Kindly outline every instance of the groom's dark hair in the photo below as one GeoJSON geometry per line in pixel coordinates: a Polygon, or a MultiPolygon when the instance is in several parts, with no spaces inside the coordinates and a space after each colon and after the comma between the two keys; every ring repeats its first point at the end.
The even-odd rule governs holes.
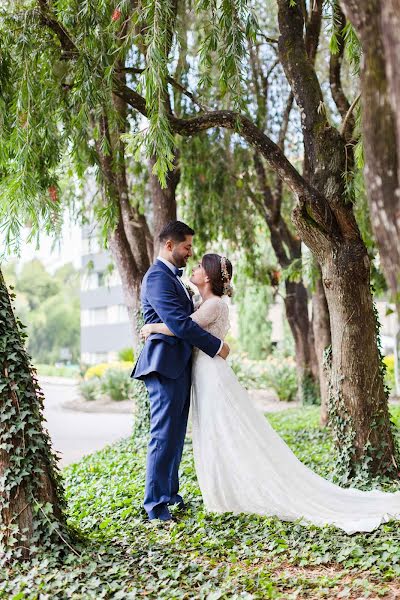
{"type": "Polygon", "coordinates": [[[159,243],[165,243],[169,239],[174,241],[178,243],[184,241],[186,236],[192,236],[195,234],[194,230],[184,223],[180,221],[170,221],[162,230],[159,235],[159,243]]]}

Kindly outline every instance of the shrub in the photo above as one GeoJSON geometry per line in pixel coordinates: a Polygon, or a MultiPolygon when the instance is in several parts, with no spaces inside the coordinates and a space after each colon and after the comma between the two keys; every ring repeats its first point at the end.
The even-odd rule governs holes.
{"type": "Polygon", "coordinates": [[[110,363],[101,363],[92,366],[88,368],[84,376],[85,381],[95,377],[101,378],[105,374],[107,370],[111,369],[116,370],[123,370],[125,373],[132,369],[132,363],[128,361],[118,361],[110,363]]]}
{"type": "Polygon", "coordinates": [[[291,401],[295,399],[297,392],[297,377],[296,366],[293,359],[276,356],[271,356],[265,363],[265,369],[263,374],[263,378],[267,386],[272,388],[276,393],[278,397],[281,401],[291,401]]]}
{"type": "Polygon", "coordinates": [[[88,401],[94,401],[98,399],[100,394],[100,390],[99,381],[93,378],[93,379],[86,381],[81,381],[79,385],[80,391],[83,398],[88,401]]]}
{"type": "Polygon", "coordinates": [[[114,401],[122,401],[131,399],[133,395],[133,384],[125,370],[110,368],[104,374],[100,381],[100,388],[103,394],[107,396],[114,401]]]}
{"type": "Polygon", "coordinates": [[[77,377],[79,374],[79,365],[72,365],[58,366],[47,364],[36,364],[35,366],[37,370],[39,376],[53,376],[73,378],[77,377]]]}
{"type": "Polygon", "coordinates": [[[228,357],[229,364],[241,384],[247,389],[251,389],[256,387],[260,387],[260,381],[258,375],[254,370],[251,363],[246,359],[246,354],[234,353],[228,357]]]}
{"type": "Polygon", "coordinates": [[[133,348],[129,347],[128,347],[119,351],[118,356],[119,360],[125,362],[133,363],[135,359],[133,348]]]}
{"type": "Polygon", "coordinates": [[[395,372],[394,368],[395,366],[395,362],[394,355],[386,355],[383,360],[385,364],[386,368],[385,381],[391,392],[395,389],[395,372]]]}

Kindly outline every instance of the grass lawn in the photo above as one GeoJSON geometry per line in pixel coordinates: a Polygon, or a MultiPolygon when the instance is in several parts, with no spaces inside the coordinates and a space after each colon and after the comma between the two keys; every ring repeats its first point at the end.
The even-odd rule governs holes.
{"type": "MultiPolygon", "coordinates": [[[[398,523],[392,522],[369,534],[347,535],[333,528],[304,527],[294,523],[284,523],[276,519],[249,515],[238,516],[205,514],[194,471],[190,440],[187,444],[182,465],[182,492],[189,505],[188,511],[172,526],[156,525],[147,522],[141,509],[144,480],[145,448],[136,448],[132,440],[127,439],[90,456],[64,470],[70,523],[81,530],[88,540],[78,548],[80,556],[69,553],[61,566],[51,557],[41,557],[28,566],[21,565],[0,575],[0,597],[8,600],[70,598],[78,600],[106,598],[126,600],[137,598],[184,599],[195,598],[211,600],[223,599],[312,598],[400,598],[400,533],[398,523]]],[[[320,474],[328,477],[332,469],[332,445],[328,432],[318,429],[318,408],[290,410],[269,416],[270,421],[302,460],[320,474]]],[[[400,408],[393,411],[394,418],[400,426],[400,408]]]]}

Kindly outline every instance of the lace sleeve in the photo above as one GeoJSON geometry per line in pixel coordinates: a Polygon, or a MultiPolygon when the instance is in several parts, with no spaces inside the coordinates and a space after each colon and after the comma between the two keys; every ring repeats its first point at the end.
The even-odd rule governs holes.
{"type": "Polygon", "coordinates": [[[212,323],[214,323],[219,317],[221,313],[221,300],[217,299],[209,299],[202,304],[191,316],[192,320],[196,322],[199,326],[205,329],[212,323]]]}

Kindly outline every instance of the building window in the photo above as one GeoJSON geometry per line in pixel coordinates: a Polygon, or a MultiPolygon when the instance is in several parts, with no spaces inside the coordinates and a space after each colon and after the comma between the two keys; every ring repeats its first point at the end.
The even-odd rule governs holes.
{"type": "Polygon", "coordinates": [[[89,238],[82,238],[82,255],[96,254],[100,252],[101,250],[99,242],[97,238],[91,238],[93,237],[89,238]]]}
{"type": "Polygon", "coordinates": [[[108,323],[112,324],[128,322],[129,321],[128,317],[128,313],[125,305],[121,304],[116,305],[108,306],[108,323]]]}
{"type": "Polygon", "coordinates": [[[114,270],[111,274],[104,271],[97,271],[83,272],[81,279],[81,290],[84,291],[90,290],[97,289],[101,287],[108,287],[106,288],[115,287],[121,285],[121,280],[118,271],[114,270]]]}
{"type": "Polygon", "coordinates": [[[83,309],[81,312],[81,326],[105,325],[110,324],[125,323],[129,322],[126,306],[122,304],[113,305],[88,309],[83,309]]]}
{"type": "Polygon", "coordinates": [[[107,324],[107,307],[97,307],[99,308],[85,309],[81,310],[81,326],[90,326],[103,324],[107,324]]]}

